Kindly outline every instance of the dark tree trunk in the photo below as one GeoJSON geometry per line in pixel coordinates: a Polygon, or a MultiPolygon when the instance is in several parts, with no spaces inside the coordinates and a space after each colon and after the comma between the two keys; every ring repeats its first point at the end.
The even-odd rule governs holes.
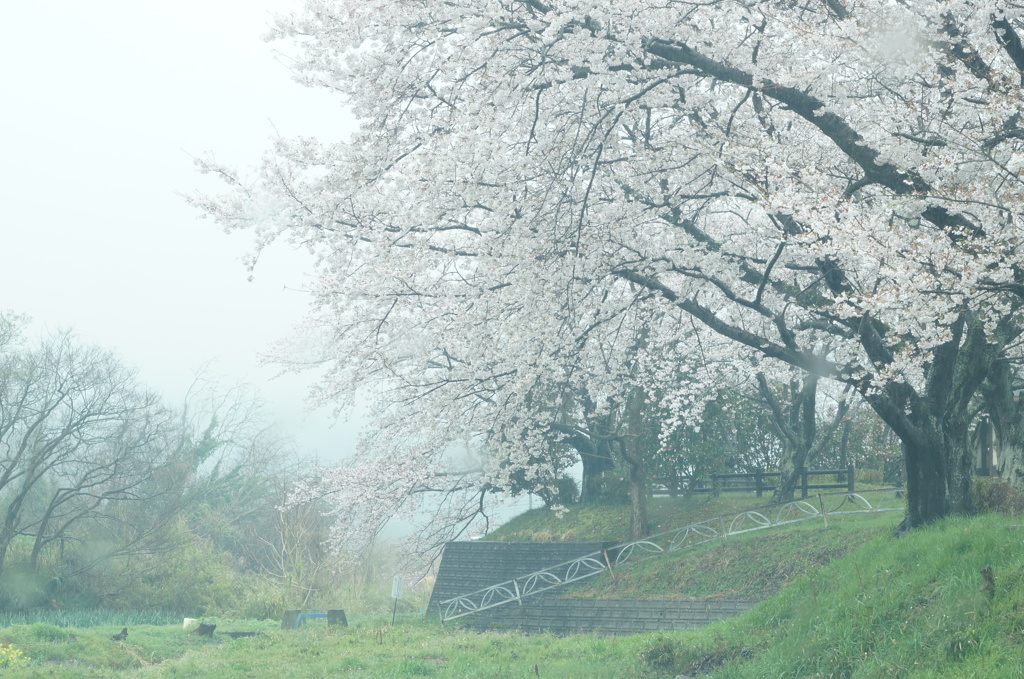
{"type": "Polygon", "coordinates": [[[791,444],[785,444],[783,448],[783,456],[779,464],[780,478],[772,497],[772,504],[779,504],[788,502],[794,499],[796,489],[800,481],[806,458],[806,450],[799,450],[791,444]]]}
{"type": "Polygon", "coordinates": [[[594,502],[598,497],[597,489],[605,472],[615,468],[610,442],[605,440],[598,440],[587,451],[579,450],[582,464],[582,478],[579,502],[584,503],[594,502]]]}
{"type": "Polygon", "coordinates": [[[919,526],[952,514],[971,514],[976,511],[972,491],[972,482],[974,455],[967,443],[966,430],[960,435],[949,436],[936,424],[921,433],[920,441],[914,443],[902,442],[906,472],[908,505],[907,514],[900,527],[900,531],[919,526]]]}
{"type": "Polygon", "coordinates": [[[596,414],[597,405],[584,389],[576,394],[586,414],[582,426],[574,426],[560,423],[552,425],[552,429],[559,437],[560,442],[571,446],[579,454],[582,466],[582,475],[578,500],[581,504],[592,503],[600,499],[600,486],[604,473],[615,468],[614,441],[617,435],[617,417],[614,413],[596,414]]]}
{"type": "Polygon", "coordinates": [[[647,503],[647,493],[646,472],[643,455],[638,453],[635,438],[626,442],[625,447],[631,447],[635,449],[626,455],[627,459],[632,458],[637,462],[628,461],[629,473],[630,519],[630,539],[639,540],[649,535],[649,529],[647,503]]]}
{"type": "Polygon", "coordinates": [[[971,514],[976,511],[971,488],[975,453],[968,444],[968,433],[971,422],[971,401],[978,392],[991,369],[999,347],[987,339],[982,322],[965,314],[954,329],[953,339],[933,349],[933,360],[927,368],[924,386],[920,392],[903,383],[889,382],[882,390],[866,395],[867,400],[901,440],[907,480],[907,514],[897,529],[898,534],[954,514],[971,514]]]}
{"type": "Polygon", "coordinates": [[[1013,374],[1007,360],[998,360],[993,363],[984,388],[985,401],[996,437],[995,446],[998,457],[998,473],[1001,478],[1019,491],[1024,491],[1024,402],[1015,400],[1013,390],[1013,374]]]}
{"type": "Polygon", "coordinates": [[[772,422],[782,441],[782,458],[779,463],[780,478],[771,502],[778,504],[793,500],[803,471],[808,464],[832,438],[840,422],[844,420],[848,407],[848,400],[842,400],[835,416],[819,435],[817,424],[817,393],[818,377],[808,374],[801,380],[792,380],[788,388],[786,405],[782,404],[772,391],[763,374],[759,373],[757,378],[761,395],[768,406],[772,422]]]}
{"type": "Polygon", "coordinates": [[[636,388],[630,398],[625,417],[625,433],[621,441],[622,455],[628,469],[630,505],[630,538],[635,541],[646,537],[649,533],[647,505],[647,486],[645,456],[643,448],[643,412],[645,395],[642,389],[636,388]]]}
{"type": "Polygon", "coordinates": [[[853,419],[856,415],[856,407],[853,414],[844,420],[842,433],[840,438],[839,451],[839,468],[844,469],[849,468],[852,463],[849,458],[849,442],[853,423],[853,419]]]}

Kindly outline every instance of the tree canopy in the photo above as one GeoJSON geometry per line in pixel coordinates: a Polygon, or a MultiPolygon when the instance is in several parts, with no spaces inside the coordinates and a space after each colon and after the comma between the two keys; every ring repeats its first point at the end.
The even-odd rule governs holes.
{"type": "MultiPolygon", "coordinates": [[[[333,403],[376,384],[379,432],[356,463],[327,484],[335,490],[359,475],[363,492],[348,495],[349,507],[403,495],[443,469],[451,440],[484,440],[497,455],[484,472],[487,482],[507,488],[514,472],[544,475],[530,451],[548,443],[553,426],[611,412],[624,424],[655,395],[679,414],[699,410],[728,372],[797,370],[856,390],[894,431],[903,445],[910,499],[905,528],[972,508],[968,432],[983,392],[1011,410],[1006,389],[982,389],[998,364],[1016,375],[1024,284],[1019,255],[1024,129],[1021,124],[1022,8],[1011,2],[737,2],[617,2],[317,0],[278,22],[274,37],[295,40],[303,52],[293,67],[300,81],[337,92],[362,123],[350,140],[278,139],[252,176],[208,160],[203,166],[232,185],[225,195],[192,200],[227,229],[250,229],[259,247],[283,237],[316,253],[315,307],[308,324],[317,347],[295,363],[329,363],[317,397],[333,403]]],[[[626,441],[641,435],[627,426],[614,434],[626,441]]]]}

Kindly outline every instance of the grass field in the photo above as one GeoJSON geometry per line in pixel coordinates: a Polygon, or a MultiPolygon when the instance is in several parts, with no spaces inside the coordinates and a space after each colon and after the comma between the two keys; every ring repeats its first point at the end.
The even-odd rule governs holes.
{"type": "Polygon", "coordinates": [[[527,637],[503,634],[479,634],[454,628],[443,628],[420,618],[401,620],[392,628],[389,619],[353,621],[352,627],[329,629],[325,626],[311,624],[297,631],[281,631],[277,622],[225,623],[225,629],[259,629],[259,636],[233,640],[218,634],[211,640],[187,634],[179,626],[141,626],[129,628],[128,640],[122,642],[109,639],[121,627],[110,625],[91,628],[60,628],[45,624],[8,627],[0,631],[0,645],[11,644],[32,659],[19,666],[0,670],[4,677],[54,677],[62,679],[104,677],[184,677],[274,679],[349,676],[371,678],[434,676],[439,677],[562,677],[578,677],[585,664],[588,678],[645,677],[638,666],[639,638],[603,638],[588,636],[557,638],[546,635],[527,637]]]}
{"type": "Polygon", "coordinates": [[[358,677],[491,677],[668,678],[680,675],[713,679],[807,678],[884,679],[1006,678],[1024,676],[1024,527],[1014,518],[994,514],[946,521],[898,539],[890,531],[896,515],[857,523],[853,519],[823,525],[798,524],[790,529],[722,541],[640,566],[615,580],[616,591],[591,591],[599,596],[663,595],[667,589],[696,597],[723,586],[736,592],[752,581],[752,591],[770,592],[764,583],[774,578],[786,585],[747,614],[699,630],[612,638],[587,635],[564,637],[471,632],[415,617],[401,617],[393,628],[389,619],[352,616],[352,627],[329,629],[315,621],[298,631],[281,631],[279,622],[218,620],[218,633],[212,640],[185,633],[179,625],[132,624],[125,642],[109,639],[123,624],[115,618],[89,626],[62,626],[47,622],[0,627],[0,664],[12,649],[24,654],[0,672],[3,677],[221,678],[358,677]],[[258,630],[259,636],[231,640],[219,631],[258,630]]]}

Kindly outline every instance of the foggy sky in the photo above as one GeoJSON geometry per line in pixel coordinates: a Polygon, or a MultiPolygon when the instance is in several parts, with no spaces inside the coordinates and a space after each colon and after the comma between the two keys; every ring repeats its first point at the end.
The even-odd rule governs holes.
{"type": "Polygon", "coordinates": [[[256,162],[276,130],[287,137],[301,133],[342,140],[352,128],[351,120],[332,96],[297,86],[261,35],[269,24],[269,11],[297,10],[299,2],[288,0],[183,0],[173,3],[56,0],[49,2],[6,3],[0,13],[7,30],[0,47],[3,96],[0,117],[4,138],[0,174],[0,308],[32,315],[37,330],[72,327],[83,341],[113,349],[171,404],[182,398],[197,371],[209,363],[214,373],[255,384],[284,431],[307,453],[330,459],[352,448],[356,425],[344,422],[330,429],[328,414],[306,415],[303,400],[308,379],[288,376],[274,380],[275,367],[258,367],[259,356],[275,339],[287,335],[306,310],[307,298],[301,290],[309,263],[304,254],[277,247],[264,257],[251,283],[241,260],[251,244],[245,234],[225,235],[212,222],[200,220],[179,194],[218,189],[216,182],[195,172],[191,158],[212,150],[220,161],[245,167],[256,162]]]}

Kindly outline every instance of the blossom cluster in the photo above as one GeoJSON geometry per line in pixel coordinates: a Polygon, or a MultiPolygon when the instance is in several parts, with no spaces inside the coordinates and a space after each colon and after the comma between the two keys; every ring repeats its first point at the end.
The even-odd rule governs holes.
{"type": "Polygon", "coordinates": [[[415,492],[460,475],[453,442],[477,457],[478,487],[549,486],[577,454],[551,455],[567,442],[628,436],[630,406],[657,400],[669,414],[661,437],[696,419],[718,389],[762,371],[804,371],[859,392],[904,437],[917,436],[941,359],[976,335],[1007,356],[1019,351],[1021,209],[1024,199],[1020,72],[1024,67],[1020,8],[997,0],[791,4],[614,2],[316,0],[302,14],[281,18],[272,37],[300,39],[303,53],[294,67],[303,82],[341,93],[362,125],[348,141],[277,140],[253,180],[213,163],[205,168],[229,179],[230,193],[193,201],[226,228],[251,230],[259,247],[279,237],[307,247],[316,255],[315,307],[306,332],[318,348],[301,363],[329,367],[314,395],[325,404],[373,394],[376,427],[356,460],[323,474],[306,492],[337,496],[340,524],[361,531],[396,511],[422,511],[415,492]]]}

